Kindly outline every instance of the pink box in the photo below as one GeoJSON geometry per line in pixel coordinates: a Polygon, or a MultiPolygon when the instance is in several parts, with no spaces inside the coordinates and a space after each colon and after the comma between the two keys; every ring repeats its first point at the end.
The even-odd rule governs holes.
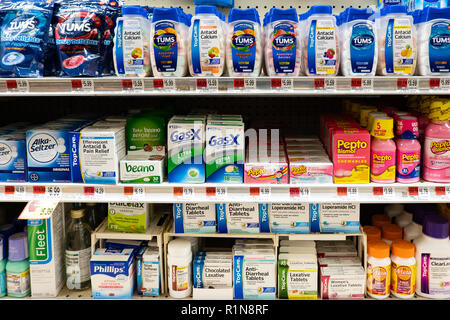
{"type": "Polygon", "coordinates": [[[289,180],[291,184],[300,184],[304,183],[319,184],[333,183],[333,165],[326,155],[323,156],[309,156],[303,157],[289,156],[289,180]]]}
{"type": "Polygon", "coordinates": [[[287,158],[284,150],[280,150],[279,157],[275,159],[269,156],[265,156],[261,158],[258,155],[258,151],[253,151],[247,150],[246,157],[246,161],[244,165],[244,184],[289,184],[289,174],[288,172],[289,168],[287,158]]]}

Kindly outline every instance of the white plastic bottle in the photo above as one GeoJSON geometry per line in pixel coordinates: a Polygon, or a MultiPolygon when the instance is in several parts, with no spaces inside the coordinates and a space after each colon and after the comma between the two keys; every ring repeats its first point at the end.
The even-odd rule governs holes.
{"type": "Polygon", "coordinates": [[[416,294],[424,297],[438,299],[446,299],[450,298],[450,251],[449,228],[449,223],[447,219],[438,215],[429,215],[424,218],[422,235],[413,242],[416,247],[416,252],[415,256],[417,263],[417,271],[416,294]]]}
{"type": "Polygon", "coordinates": [[[150,53],[150,23],[147,17],[147,12],[141,6],[124,6],[122,9],[122,17],[117,18],[117,24],[115,30],[114,53],[114,64],[117,76],[131,76],[142,77],[149,76],[151,72],[150,53]]]}
{"type": "Polygon", "coordinates": [[[426,7],[418,18],[418,52],[419,50],[418,63],[419,75],[423,76],[436,75],[449,75],[450,71],[450,7],[438,9],[440,8],[426,7]]]}
{"type": "Polygon", "coordinates": [[[213,76],[220,77],[223,73],[225,65],[225,32],[219,12],[215,6],[204,5],[196,6],[195,15],[192,19],[192,23],[189,29],[188,40],[188,53],[189,69],[191,76],[213,76]]]}
{"type": "Polygon", "coordinates": [[[181,77],[186,75],[187,71],[187,20],[186,16],[180,8],[154,8],[150,34],[153,40],[151,46],[150,54],[153,73],[154,77],[181,77]]]}
{"type": "Polygon", "coordinates": [[[407,7],[403,5],[391,5],[380,10],[381,17],[376,19],[376,23],[378,31],[378,61],[377,74],[384,76],[414,75],[416,66],[417,55],[416,38],[416,31],[412,16],[407,13],[407,7]]]}
{"type": "Polygon", "coordinates": [[[311,76],[336,76],[339,71],[340,54],[338,30],[336,23],[336,18],[332,14],[332,7],[324,5],[314,5],[309,9],[306,21],[304,23],[305,31],[303,31],[303,40],[302,61],[306,75],[311,76]]]}
{"type": "Polygon", "coordinates": [[[254,8],[246,9],[240,9],[232,8],[228,17],[228,34],[226,40],[226,53],[228,76],[253,77],[258,77],[261,72],[263,57],[263,46],[262,33],[258,11],[254,8]]]}
{"type": "Polygon", "coordinates": [[[378,57],[378,43],[377,41],[375,23],[369,19],[374,15],[373,10],[369,8],[365,9],[347,8],[340,18],[341,22],[340,30],[341,48],[341,68],[343,76],[375,76],[378,57]]]}
{"type": "Polygon", "coordinates": [[[389,204],[384,207],[384,213],[391,218],[391,219],[396,217],[403,213],[404,207],[404,205],[400,204],[389,204]]]}
{"type": "Polygon", "coordinates": [[[168,277],[169,293],[172,298],[185,298],[190,296],[192,292],[192,257],[191,244],[189,241],[181,239],[176,239],[169,242],[168,247],[167,261],[168,265],[168,277]]]}
{"type": "Polygon", "coordinates": [[[422,234],[422,227],[424,219],[427,215],[433,214],[437,214],[437,212],[433,211],[425,211],[424,208],[413,213],[413,221],[403,229],[403,239],[408,241],[412,241],[421,236],[422,234]]]}
{"type": "Polygon", "coordinates": [[[399,215],[395,217],[395,224],[399,226],[401,228],[403,228],[410,224],[412,222],[413,214],[407,211],[406,212],[406,207],[402,214],[399,215]]]}

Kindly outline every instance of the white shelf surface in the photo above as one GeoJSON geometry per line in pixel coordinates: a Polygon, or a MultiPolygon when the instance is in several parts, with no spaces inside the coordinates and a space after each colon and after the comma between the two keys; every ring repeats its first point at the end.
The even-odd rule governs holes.
{"type": "Polygon", "coordinates": [[[292,184],[278,185],[256,184],[215,184],[211,183],[199,184],[175,184],[171,183],[151,184],[143,184],[93,185],[69,183],[0,183],[0,202],[20,202],[34,200],[53,200],[65,202],[110,202],[114,201],[164,203],[184,203],[189,202],[210,203],[231,202],[236,201],[248,203],[253,202],[279,202],[288,203],[311,202],[317,203],[336,202],[383,203],[410,203],[424,202],[443,203],[450,202],[450,183],[421,182],[411,184],[380,184],[376,183],[364,184],[292,184]]]}
{"type": "Polygon", "coordinates": [[[384,77],[379,76],[356,78],[340,76],[334,77],[268,77],[264,76],[255,78],[235,78],[231,77],[209,78],[180,77],[170,78],[122,78],[114,77],[92,78],[63,78],[49,77],[45,78],[13,79],[0,78],[0,96],[168,96],[274,96],[281,95],[286,96],[347,95],[419,95],[423,94],[446,95],[450,93],[450,76],[445,76],[384,77]]]}

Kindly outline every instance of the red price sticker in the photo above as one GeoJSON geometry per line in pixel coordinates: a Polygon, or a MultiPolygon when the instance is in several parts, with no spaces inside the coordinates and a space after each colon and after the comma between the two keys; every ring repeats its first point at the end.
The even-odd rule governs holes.
{"type": "Polygon", "coordinates": [[[440,79],[438,78],[430,78],[429,81],[429,86],[431,89],[435,89],[440,87],[440,79]]]}
{"type": "Polygon", "coordinates": [[[314,81],[314,88],[317,89],[323,89],[325,86],[325,79],[323,78],[315,78],[314,81]]]}
{"type": "Polygon", "coordinates": [[[196,79],[196,85],[197,89],[206,89],[207,87],[207,80],[205,79],[196,79]]]}
{"type": "Polygon", "coordinates": [[[122,79],[122,89],[125,90],[132,90],[133,88],[133,83],[131,79],[122,79]]]}
{"type": "Polygon", "coordinates": [[[177,197],[182,196],[183,196],[183,187],[174,187],[173,190],[173,195],[177,197]]]}
{"type": "Polygon", "coordinates": [[[362,86],[362,79],[360,78],[352,78],[351,81],[351,88],[361,88],[362,86]]]}
{"type": "Polygon", "coordinates": [[[164,80],[162,79],[153,79],[153,88],[158,89],[163,89],[164,87],[164,80]]]}
{"type": "Polygon", "coordinates": [[[45,186],[33,186],[33,194],[38,194],[40,195],[45,194],[46,188],[45,186]]]}
{"type": "Polygon", "coordinates": [[[89,186],[85,186],[84,189],[84,195],[87,196],[93,196],[95,193],[95,187],[89,186]]]}
{"type": "Polygon", "coordinates": [[[206,196],[216,196],[216,188],[214,187],[206,187],[206,196]]]}
{"type": "Polygon", "coordinates": [[[340,196],[347,196],[347,187],[337,187],[337,195],[340,196]]]}
{"type": "Polygon", "coordinates": [[[282,82],[280,78],[271,78],[271,88],[276,89],[281,88],[282,84],[282,82]]]}
{"type": "Polygon", "coordinates": [[[237,89],[241,89],[245,87],[245,83],[243,78],[235,78],[234,81],[234,88],[237,89]]]}
{"type": "MultiPolygon", "coordinates": [[[[446,194],[446,188],[443,186],[438,186],[440,187],[435,187],[435,194],[438,196],[445,196],[446,194]]],[[[5,194],[6,192],[6,186],[5,188],[5,194]]]]}
{"type": "Polygon", "coordinates": [[[5,194],[13,195],[15,192],[15,187],[13,186],[5,186],[5,194]]]}
{"type": "Polygon", "coordinates": [[[124,187],[124,195],[127,196],[133,196],[134,192],[134,187],[126,186],[128,187],[124,187]]]}
{"type": "Polygon", "coordinates": [[[384,187],[373,187],[373,195],[376,196],[383,196],[384,193],[383,188],[384,187]]]}
{"type": "Polygon", "coordinates": [[[289,188],[289,191],[290,197],[300,197],[300,188],[296,187],[292,187],[294,188],[289,188]]]}
{"type": "Polygon", "coordinates": [[[419,194],[419,188],[417,187],[408,187],[408,195],[413,197],[417,197],[419,194]]]}
{"type": "Polygon", "coordinates": [[[260,196],[260,188],[258,187],[251,187],[249,188],[250,196],[260,196]]]}
{"type": "Polygon", "coordinates": [[[72,80],[71,81],[71,85],[72,91],[93,91],[94,89],[94,84],[93,80],[89,79],[74,79],[72,80]]]}
{"type": "Polygon", "coordinates": [[[6,80],[6,86],[8,90],[14,90],[18,88],[18,85],[16,80],[6,80]]]}
{"type": "Polygon", "coordinates": [[[397,88],[400,89],[406,89],[408,86],[408,79],[406,78],[398,78],[397,81],[397,88]]]}

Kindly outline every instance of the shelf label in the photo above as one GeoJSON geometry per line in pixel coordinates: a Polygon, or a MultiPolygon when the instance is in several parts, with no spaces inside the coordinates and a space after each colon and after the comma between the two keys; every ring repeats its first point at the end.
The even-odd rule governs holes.
{"type": "Polygon", "coordinates": [[[256,89],[256,79],[254,78],[235,78],[233,81],[233,88],[236,90],[252,90],[256,89]]]}
{"type": "Polygon", "coordinates": [[[429,81],[429,85],[430,89],[436,89],[434,90],[441,89],[446,90],[450,89],[450,78],[430,78],[429,81]]]}
{"type": "Polygon", "coordinates": [[[207,197],[212,197],[210,196],[215,197],[216,195],[216,187],[206,187],[205,192],[207,197]]]}
{"type": "Polygon", "coordinates": [[[5,196],[10,197],[18,198],[22,198],[26,196],[26,190],[25,186],[5,186],[4,188],[4,192],[5,196]]]}
{"type": "Polygon", "coordinates": [[[397,89],[407,89],[408,81],[408,79],[406,78],[398,78],[397,81],[397,89]]]}
{"type": "Polygon", "coordinates": [[[450,78],[441,78],[440,81],[440,88],[446,90],[450,89],[450,78]]]}
{"type": "Polygon", "coordinates": [[[336,79],[332,78],[326,78],[325,80],[325,84],[324,86],[325,90],[336,90],[336,79]]]}
{"type": "Polygon", "coordinates": [[[196,79],[196,89],[199,90],[217,91],[218,89],[218,80],[214,78],[207,78],[209,79],[202,78],[198,78],[200,79],[196,79]]]}
{"type": "Polygon", "coordinates": [[[281,79],[281,89],[284,90],[293,90],[294,86],[293,79],[288,78],[285,78],[281,79]]]}
{"type": "Polygon", "coordinates": [[[44,186],[33,186],[33,195],[45,195],[46,187],[44,186]]]}
{"type": "Polygon", "coordinates": [[[351,88],[354,89],[361,89],[362,87],[362,78],[352,78],[350,81],[351,88]]]}
{"type": "Polygon", "coordinates": [[[122,79],[122,90],[125,91],[144,91],[144,80],[142,79],[122,79]]]}
{"type": "Polygon", "coordinates": [[[378,197],[382,197],[387,199],[391,199],[395,196],[395,192],[393,187],[373,187],[373,196],[378,197]]]}
{"type": "Polygon", "coordinates": [[[323,78],[314,78],[314,89],[324,89],[325,85],[325,79],[323,78]]]}
{"type": "Polygon", "coordinates": [[[255,197],[259,197],[260,195],[260,188],[258,187],[251,187],[250,186],[249,191],[250,196],[255,197]]]}
{"type": "Polygon", "coordinates": [[[436,187],[435,188],[435,192],[436,196],[442,196],[446,197],[450,196],[450,187],[440,186],[436,187]]]}
{"type": "Polygon", "coordinates": [[[271,195],[271,187],[260,187],[260,196],[263,197],[270,197],[271,195]]]}
{"type": "Polygon", "coordinates": [[[310,188],[306,187],[291,187],[293,188],[289,188],[289,193],[291,198],[296,198],[309,199],[310,193],[310,188]]]}
{"type": "Polygon", "coordinates": [[[418,79],[414,78],[408,78],[407,83],[407,89],[412,90],[418,90],[418,79]]]}
{"type": "Polygon", "coordinates": [[[191,198],[195,196],[194,189],[193,187],[174,187],[173,190],[173,196],[176,197],[180,197],[191,198]]]}
{"type": "Polygon", "coordinates": [[[105,191],[104,187],[98,186],[100,187],[89,186],[85,186],[83,190],[84,190],[84,196],[89,197],[103,198],[105,195],[105,191]]]}
{"type": "Polygon", "coordinates": [[[124,196],[133,198],[137,198],[141,199],[144,198],[145,194],[145,188],[143,187],[125,186],[124,189],[124,196]]]}
{"type": "Polygon", "coordinates": [[[74,79],[72,80],[71,81],[71,85],[72,91],[80,91],[87,92],[94,91],[94,81],[91,79],[74,79]]]}
{"type": "Polygon", "coordinates": [[[58,199],[62,197],[62,188],[59,186],[47,186],[46,189],[45,195],[51,198],[55,198],[58,199]]]}
{"type": "Polygon", "coordinates": [[[422,200],[428,200],[430,197],[430,192],[428,187],[408,187],[408,195],[410,198],[422,200]]]}
{"type": "Polygon", "coordinates": [[[373,79],[362,79],[362,84],[361,86],[363,90],[373,90],[373,83],[374,85],[373,79]]]}
{"type": "Polygon", "coordinates": [[[338,197],[346,197],[349,199],[357,199],[358,195],[358,188],[356,187],[337,187],[337,193],[338,197]]]}
{"type": "Polygon", "coordinates": [[[176,88],[175,79],[166,78],[162,79],[160,78],[158,79],[153,79],[153,88],[159,90],[176,90],[176,88]]]}
{"type": "Polygon", "coordinates": [[[28,80],[22,79],[18,79],[20,80],[6,80],[6,87],[8,92],[29,92],[29,84],[28,80]]]}
{"type": "Polygon", "coordinates": [[[271,88],[274,89],[280,89],[282,84],[280,78],[271,78],[270,80],[271,88]]]}

